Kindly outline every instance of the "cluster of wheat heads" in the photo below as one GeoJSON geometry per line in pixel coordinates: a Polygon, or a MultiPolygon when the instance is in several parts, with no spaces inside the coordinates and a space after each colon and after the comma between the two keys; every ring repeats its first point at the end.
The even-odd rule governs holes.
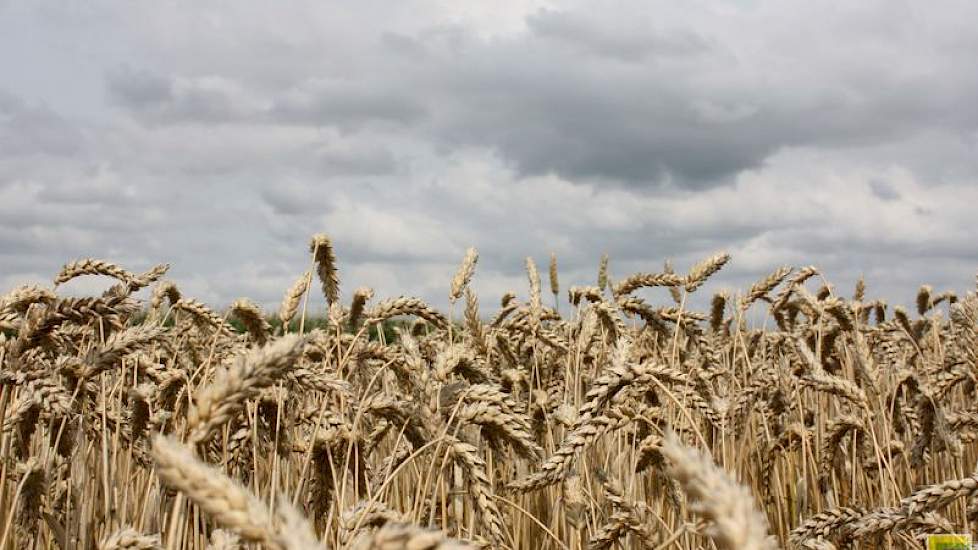
{"type": "MultiPolygon", "coordinates": [[[[528,298],[507,293],[494,315],[483,315],[470,285],[479,255],[470,248],[450,285],[448,316],[413,297],[376,300],[368,287],[353,291],[351,304],[341,304],[336,254],[328,237],[318,235],[309,246],[313,268],[298,278],[273,316],[243,298],[221,315],[164,280],[166,264],[140,274],[97,259],[66,264],[51,286],[25,286],[0,296],[0,549],[405,548],[837,548],[918,547],[925,533],[968,532],[978,516],[976,369],[978,298],[920,289],[916,314],[868,298],[861,282],[850,299],[838,296],[814,268],[780,268],[739,295],[715,294],[706,313],[690,309],[688,297],[729,260],[721,253],[679,274],[670,266],[612,282],[604,256],[595,286],[571,287],[562,308],[549,308],[535,262],[527,259],[528,298]],[[99,297],[59,297],[58,285],[85,274],[111,277],[116,283],[99,297]],[[325,297],[328,316],[314,328],[305,317],[311,299],[319,310],[325,297]],[[661,287],[660,306],[638,296],[647,287],[661,287]],[[143,288],[152,289],[147,305],[134,297],[143,288]]],[[[560,296],[556,257],[550,257],[549,285],[555,307],[560,296]]]]}

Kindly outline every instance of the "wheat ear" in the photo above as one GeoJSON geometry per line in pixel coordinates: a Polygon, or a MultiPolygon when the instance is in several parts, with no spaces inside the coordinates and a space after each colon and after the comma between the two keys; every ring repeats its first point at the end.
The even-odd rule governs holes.
{"type": "Polygon", "coordinates": [[[322,289],[325,296],[330,304],[337,303],[339,296],[339,281],[336,263],[336,258],[330,238],[324,234],[314,235],[310,243],[310,251],[313,255],[313,259],[316,265],[316,270],[322,285],[322,289]]]}
{"type": "Polygon", "coordinates": [[[455,274],[452,281],[449,297],[451,303],[456,302],[462,295],[472,278],[478,261],[478,251],[474,248],[468,248],[461,264],[455,274]]]}
{"type": "Polygon", "coordinates": [[[181,491],[205,513],[210,516],[222,527],[233,531],[249,542],[260,543],[272,550],[311,550],[320,546],[311,538],[309,524],[300,518],[288,502],[280,501],[276,519],[263,501],[229,478],[221,471],[198,460],[188,447],[167,436],[159,435],[153,439],[152,452],[157,474],[163,483],[172,488],[181,491]]]}
{"type": "Polygon", "coordinates": [[[303,347],[304,339],[294,335],[286,335],[266,346],[239,357],[229,368],[219,370],[212,382],[197,393],[194,407],[189,412],[187,425],[191,435],[191,441],[204,442],[215,429],[227,422],[235,415],[243,409],[245,400],[256,395],[259,390],[269,386],[282,377],[292,367],[303,347]]]}
{"type": "Polygon", "coordinates": [[[160,535],[144,535],[129,527],[126,527],[118,530],[101,541],[97,548],[100,550],[162,550],[160,535]]]}
{"type": "Polygon", "coordinates": [[[735,481],[706,455],[681,443],[677,436],[669,432],[663,442],[662,453],[670,462],[669,474],[678,481],[691,500],[691,509],[713,523],[706,531],[719,548],[726,550],[750,550],[773,549],[778,548],[768,534],[768,523],[764,515],[756,509],[750,491],[735,481]]]}

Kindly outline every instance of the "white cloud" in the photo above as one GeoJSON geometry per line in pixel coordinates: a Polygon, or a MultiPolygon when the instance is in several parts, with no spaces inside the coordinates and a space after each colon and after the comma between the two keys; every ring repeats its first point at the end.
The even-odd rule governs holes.
{"type": "Polygon", "coordinates": [[[251,1],[228,4],[12,3],[0,4],[0,58],[9,68],[0,95],[0,283],[6,288],[33,276],[48,281],[65,261],[82,256],[107,257],[137,271],[166,260],[184,291],[221,306],[244,294],[274,308],[286,287],[307,267],[306,241],[315,231],[331,233],[337,247],[345,292],[366,283],[383,295],[413,292],[444,306],[448,282],[467,245],[482,251],[475,283],[487,311],[504,290],[526,291],[522,258],[533,255],[543,266],[552,250],[560,259],[562,287],[592,282],[600,254],[611,254],[613,274],[658,269],[667,257],[681,270],[719,248],[735,254],[717,285],[745,285],[783,263],[819,265],[842,288],[865,272],[875,293],[908,300],[919,282],[961,289],[971,284],[978,259],[973,247],[972,206],[978,199],[978,77],[973,2],[952,2],[927,10],[880,1],[836,4],[832,10],[800,2],[667,3],[621,0],[601,8],[582,2],[441,3],[420,0],[406,3],[296,4],[290,11],[251,1]]]}

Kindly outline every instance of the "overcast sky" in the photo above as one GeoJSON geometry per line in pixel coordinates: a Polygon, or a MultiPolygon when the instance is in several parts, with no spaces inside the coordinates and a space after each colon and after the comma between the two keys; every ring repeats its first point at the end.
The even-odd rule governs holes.
{"type": "MultiPolygon", "coordinates": [[[[244,295],[272,308],[306,265],[309,236],[324,231],[335,240],[344,295],[365,284],[382,297],[408,293],[444,306],[452,274],[469,245],[482,252],[474,284],[489,309],[505,289],[527,294],[522,259],[532,255],[544,270],[551,250],[560,258],[562,286],[593,283],[600,254],[610,254],[612,277],[659,269],[668,258],[681,270],[707,254],[726,249],[734,259],[704,292],[745,285],[782,264],[818,266],[847,296],[858,275],[865,274],[871,295],[908,303],[921,282],[962,291],[973,288],[978,261],[978,30],[978,3],[968,0],[930,3],[901,1],[583,2],[492,1],[304,2],[61,2],[0,0],[0,293],[29,280],[47,282],[70,259],[90,256],[113,260],[136,272],[165,261],[182,290],[219,308],[244,295]]],[[[109,285],[97,280],[76,283],[85,291],[109,285]]]]}

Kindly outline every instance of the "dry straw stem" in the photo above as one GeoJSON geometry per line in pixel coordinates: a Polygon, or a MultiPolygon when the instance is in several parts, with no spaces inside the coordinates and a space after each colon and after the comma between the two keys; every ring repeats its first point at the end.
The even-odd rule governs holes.
{"type": "Polygon", "coordinates": [[[152,452],[157,474],[164,484],[182,492],[205,513],[222,527],[233,531],[249,542],[261,543],[271,550],[311,550],[316,547],[305,544],[311,530],[305,521],[297,522],[286,501],[279,502],[279,509],[287,516],[276,521],[266,505],[251,493],[227,477],[223,472],[199,461],[188,447],[167,436],[157,435],[153,441],[152,452]]]}
{"type": "Polygon", "coordinates": [[[285,375],[293,366],[302,349],[305,340],[295,335],[285,335],[264,347],[237,358],[229,368],[219,370],[211,383],[203,388],[196,396],[195,405],[189,412],[187,425],[191,434],[191,440],[195,442],[203,442],[219,427],[226,423],[243,409],[246,400],[254,396],[263,388],[270,386],[285,375]]]}
{"type": "Polygon", "coordinates": [[[669,474],[677,480],[691,500],[691,509],[713,523],[706,531],[721,550],[746,550],[777,549],[776,545],[768,534],[768,524],[765,516],[757,510],[750,492],[731,478],[706,455],[682,444],[676,434],[668,433],[663,443],[662,453],[670,461],[669,474]]]}
{"type": "Polygon", "coordinates": [[[449,296],[449,300],[453,303],[459,299],[470,282],[474,274],[475,268],[478,261],[478,253],[476,249],[471,247],[466,250],[465,255],[461,264],[453,277],[449,296]]]}
{"type": "Polygon", "coordinates": [[[310,253],[312,253],[317,273],[321,282],[324,295],[330,304],[337,303],[339,296],[339,280],[337,271],[336,258],[330,238],[324,234],[314,235],[310,243],[310,253]]]}

